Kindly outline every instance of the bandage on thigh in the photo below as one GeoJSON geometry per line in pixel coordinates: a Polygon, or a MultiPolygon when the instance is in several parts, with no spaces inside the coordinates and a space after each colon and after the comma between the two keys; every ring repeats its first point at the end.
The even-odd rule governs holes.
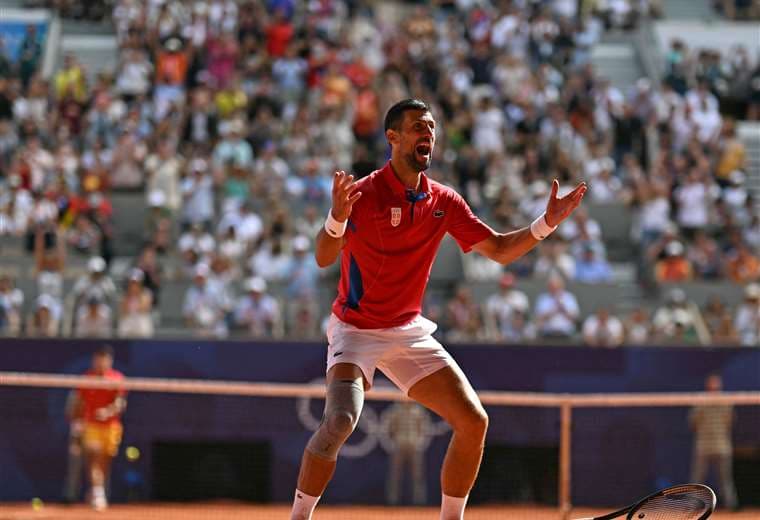
{"type": "Polygon", "coordinates": [[[306,449],[311,453],[321,458],[329,460],[336,460],[340,449],[355,428],[362,410],[364,399],[363,379],[342,379],[336,378],[327,385],[325,410],[319,427],[308,442],[306,449]]]}

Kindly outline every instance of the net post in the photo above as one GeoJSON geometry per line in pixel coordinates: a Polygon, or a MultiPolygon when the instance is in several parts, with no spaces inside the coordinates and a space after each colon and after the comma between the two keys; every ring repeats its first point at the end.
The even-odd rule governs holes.
{"type": "Polygon", "coordinates": [[[560,446],[559,483],[559,505],[561,518],[568,519],[572,508],[571,499],[571,459],[572,405],[570,401],[564,400],[560,406],[560,446]]]}

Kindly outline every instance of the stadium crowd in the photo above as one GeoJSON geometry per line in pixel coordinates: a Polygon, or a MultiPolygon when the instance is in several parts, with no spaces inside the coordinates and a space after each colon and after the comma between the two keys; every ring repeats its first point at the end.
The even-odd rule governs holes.
{"type": "Polygon", "coordinates": [[[336,0],[312,2],[214,0],[207,2],[117,0],[112,10],[120,57],[113,70],[97,71],[94,82],[72,54],[50,81],[40,76],[41,43],[30,27],[16,64],[0,51],[0,236],[18,236],[33,262],[38,292],[24,295],[7,273],[0,281],[0,332],[11,335],[152,336],[166,259],[177,259],[181,268],[174,275],[189,281],[181,314],[197,335],[223,337],[238,329],[256,337],[317,337],[325,311],[314,303],[322,277],[309,251],[330,203],[331,172],[341,169],[365,176],[388,159],[381,122],[385,110],[399,98],[418,97],[432,102],[440,128],[430,177],[456,187],[479,216],[501,230],[525,226],[543,210],[552,178],[567,186],[582,179],[590,184],[589,204],[626,204],[635,215],[631,238],[637,245],[638,280],[646,287],[700,280],[728,279],[746,286],[746,302],[732,310],[715,299],[701,311],[675,289],[651,319],[643,306],[622,317],[607,308],[585,318],[565,282],[611,283],[616,280],[599,224],[582,208],[550,239],[497,277],[500,289],[485,302],[476,302],[464,284],[442,306],[429,305],[447,339],[522,342],[537,338],[582,337],[588,344],[720,342],[758,345],[760,329],[760,216],[746,186],[745,148],[737,136],[735,119],[760,119],[760,63],[741,47],[729,57],[674,41],[666,57],[667,69],[661,83],[642,78],[625,91],[596,74],[591,64],[591,50],[606,30],[626,30],[660,11],[658,1],[625,0],[588,3],[565,0],[445,1],[407,6],[407,15],[397,19],[379,4],[336,0]],[[113,280],[110,273],[118,232],[109,195],[117,190],[145,193],[144,243],[123,280],[113,280]],[[87,259],[87,273],[64,296],[63,281],[70,255],[87,259]],[[546,278],[547,290],[532,302],[513,287],[517,278],[546,278]],[[22,317],[24,299],[34,299],[33,311],[22,317]],[[285,288],[283,294],[270,294],[272,285],[285,288]]]}

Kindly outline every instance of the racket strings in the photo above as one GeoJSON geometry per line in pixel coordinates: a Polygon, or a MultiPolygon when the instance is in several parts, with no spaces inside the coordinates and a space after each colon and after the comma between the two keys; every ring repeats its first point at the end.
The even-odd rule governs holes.
{"type": "Polygon", "coordinates": [[[686,488],[682,490],[674,489],[665,494],[654,497],[643,504],[628,516],[633,520],[703,520],[705,514],[712,511],[714,496],[709,490],[686,488]]]}

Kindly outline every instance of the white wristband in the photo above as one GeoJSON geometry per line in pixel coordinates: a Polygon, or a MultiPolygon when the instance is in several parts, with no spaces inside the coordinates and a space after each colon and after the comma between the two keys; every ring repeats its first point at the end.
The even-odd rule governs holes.
{"type": "Polygon", "coordinates": [[[549,226],[545,218],[546,213],[544,213],[531,223],[530,228],[531,233],[536,240],[543,240],[556,230],[558,226],[549,226]]]}
{"type": "Polygon", "coordinates": [[[347,220],[343,222],[340,222],[335,219],[332,214],[332,210],[330,210],[324,226],[326,233],[330,236],[334,238],[339,238],[343,236],[346,230],[347,226],[347,220]]]}

